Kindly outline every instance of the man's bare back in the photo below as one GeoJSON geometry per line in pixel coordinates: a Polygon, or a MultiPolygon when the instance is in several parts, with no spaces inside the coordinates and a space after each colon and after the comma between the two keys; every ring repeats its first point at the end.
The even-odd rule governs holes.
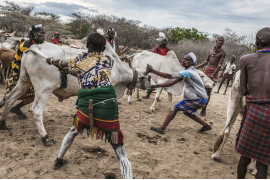
{"type": "Polygon", "coordinates": [[[243,56],[240,61],[241,73],[241,91],[243,95],[250,95],[254,97],[270,97],[270,83],[269,79],[270,75],[270,53],[262,53],[258,52],[258,53],[251,54],[243,56]]]}

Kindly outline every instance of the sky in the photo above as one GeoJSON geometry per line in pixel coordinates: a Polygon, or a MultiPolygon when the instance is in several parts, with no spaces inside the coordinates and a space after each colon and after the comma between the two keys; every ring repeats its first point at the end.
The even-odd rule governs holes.
{"type": "MultiPolygon", "coordinates": [[[[60,16],[62,21],[67,21],[73,12],[80,12],[85,15],[99,15],[97,14],[113,15],[119,17],[123,17],[129,20],[137,20],[141,22],[141,25],[146,25],[158,28],[173,28],[177,27],[184,28],[195,28],[199,31],[211,34],[224,34],[226,27],[238,34],[245,35],[249,35],[256,34],[257,31],[265,27],[270,27],[269,13],[270,11],[270,1],[254,0],[173,0],[94,0],[41,0],[8,0],[22,6],[33,6],[35,12],[41,12],[43,11],[53,13],[60,16]]],[[[6,5],[5,0],[0,0],[0,5],[6,5]]]]}

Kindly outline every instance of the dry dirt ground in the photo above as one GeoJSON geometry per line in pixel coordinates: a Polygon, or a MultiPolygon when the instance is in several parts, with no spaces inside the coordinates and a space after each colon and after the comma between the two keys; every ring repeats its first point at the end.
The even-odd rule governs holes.
{"type": "MultiPolygon", "coordinates": [[[[230,138],[224,148],[221,162],[212,161],[213,145],[217,136],[224,126],[229,95],[230,90],[227,95],[217,94],[213,93],[205,121],[211,124],[213,129],[204,133],[197,132],[201,126],[186,117],[180,112],[176,116],[167,129],[166,134],[161,135],[149,130],[149,126],[157,126],[162,124],[168,113],[167,93],[162,92],[161,101],[157,106],[157,112],[153,114],[148,113],[150,106],[153,101],[153,94],[149,100],[137,101],[133,96],[133,103],[128,106],[126,94],[119,102],[121,128],[125,137],[125,146],[128,157],[132,165],[134,178],[144,178],[153,179],[158,178],[197,179],[229,179],[236,178],[236,169],[239,158],[239,154],[234,152],[235,139],[240,123],[240,117],[238,117],[231,133],[230,138]]],[[[44,112],[44,124],[49,136],[53,138],[57,142],[53,147],[45,147],[42,143],[30,111],[30,104],[23,108],[29,118],[24,120],[11,113],[8,118],[7,123],[11,130],[0,130],[0,178],[47,178],[51,179],[60,178],[71,179],[89,178],[104,179],[106,174],[111,173],[115,174],[116,178],[122,178],[118,162],[113,150],[108,143],[103,142],[99,140],[91,139],[85,134],[77,136],[73,144],[64,157],[68,162],[60,169],[55,171],[52,167],[56,158],[63,138],[71,126],[73,121],[72,117],[75,112],[75,105],[76,97],[69,98],[60,103],[54,95],[51,95],[47,106],[44,112]]],[[[180,97],[173,97],[173,103],[175,104],[182,98],[180,97]]],[[[5,88],[1,84],[0,89],[1,99],[5,88]]],[[[246,178],[254,178],[252,175],[248,174],[246,178]]],[[[144,95],[145,91],[140,93],[144,95]]]]}

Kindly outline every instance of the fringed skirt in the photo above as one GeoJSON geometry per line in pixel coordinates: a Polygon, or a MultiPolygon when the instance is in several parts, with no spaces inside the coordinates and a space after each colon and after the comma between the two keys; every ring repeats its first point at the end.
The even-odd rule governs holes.
{"type": "MultiPolygon", "coordinates": [[[[11,92],[11,90],[15,87],[18,82],[19,78],[19,73],[14,71],[15,70],[11,69],[7,79],[6,78],[6,82],[5,86],[6,90],[5,95],[11,92]]],[[[18,100],[22,100],[24,104],[26,104],[30,103],[34,101],[34,95],[35,97],[33,86],[30,86],[32,87],[28,89],[18,100]]]]}
{"type": "Polygon", "coordinates": [[[77,103],[78,109],[75,115],[74,120],[74,125],[80,134],[84,128],[90,129],[90,124],[92,124],[90,135],[94,138],[103,140],[107,141],[113,144],[123,144],[123,135],[120,129],[120,124],[118,115],[119,115],[118,109],[118,105],[115,92],[113,86],[108,86],[106,87],[102,87],[95,89],[91,90],[87,89],[82,89],[78,91],[78,98],[77,103]],[[93,110],[93,122],[91,123],[89,119],[89,109],[88,111],[89,103],[89,99],[93,100],[94,109],[93,110]]]}

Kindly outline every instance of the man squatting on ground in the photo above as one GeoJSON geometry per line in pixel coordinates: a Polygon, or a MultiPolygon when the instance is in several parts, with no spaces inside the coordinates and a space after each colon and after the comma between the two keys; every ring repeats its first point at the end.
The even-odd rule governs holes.
{"type": "Polygon", "coordinates": [[[77,76],[80,86],[80,90],[78,91],[77,112],[75,116],[73,125],[68,133],[64,138],[58,155],[54,165],[54,169],[58,169],[64,165],[63,157],[73,142],[74,138],[85,129],[92,137],[96,136],[97,139],[101,139],[102,141],[105,135],[105,141],[108,141],[112,146],[120,163],[120,167],[123,178],[133,178],[131,165],[128,159],[124,148],[123,139],[123,135],[120,129],[120,124],[118,116],[119,114],[117,101],[114,87],[110,84],[110,78],[112,67],[114,62],[112,58],[108,56],[102,55],[102,53],[105,49],[106,39],[98,33],[91,33],[87,39],[87,43],[88,53],[79,54],[77,56],[66,61],[60,60],[54,60],[51,58],[47,58],[47,63],[52,64],[70,74],[77,76]],[[94,116],[93,121],[89,120],[89,100],[92,99],[94,104],[93,115],[94,116]]]}
{"type": "Polygon", "coordinates": [[[150,129],[164,135],[166,128],[170,122],[175,116],[178,111],[184,111],[184,114],[188,117],[199,123],[203,126],[199,131],[202,132],[207,131],[212,129],[210,125],[209,125],[196,115],[194,114],[198,109],[207,105],[208,103],[207,94],[205,88],[201,79],[199,75],[194,68],[194,64],[196,63],[197,59],[194,53],[191,52],[184,57],[182,64],[186,69],[176,74],[171,74],[157,71],[152,68],[149,64],[146,71],[148,73],[153,73],[164,78],[173,79],[161,84],[157,84],[152,86],[152,88],[164,87],[168,87],[173,85],[183,80],[184,79],[185,84],[184,95],[184,99],[175,106],[173,110],[170,111],[162,126],[163,127],[151,127],[150,129]]]}
{"type": "MultiPolygon", "coordinates": [[[[212,51],[211,49],[205,61],[195,67],[197,69],[205,66],[206,64],[205,73],[205,74],[215,82],[219,81],[218,80],[218,73],[221,67],[226,56],[226,54],[222,47],[224,43],[224,38],[222,37],[218,37],[216,41],[216,45],[212,51]]],[[[212,89],[208,88],[206,88],[208,99],[210,102],[211,93],[212,89]]],[[[203,116],[207,115],[206,114],[206,107],[205,107],[203,108],[202,109],[200,115],[203,116]]]]}
{"type": "MultiPolygon", "coordinates": [[[[11,69],[7,79],[6,80],[5,88],[6,88],[5,94],[3,99],[0,103],[0,107],[1,109],[4,105],[5,100],[5,96],[15,87],[19,79],[21,64],[21,60],[23,53],[27,50],[34,44],[41,44],[44,42],[45,38],[45,31],[41,24],[37,25],[33,25],[29,30],[29,40],[25,41],[20,44],[19,48],[16,53],[13,61],[11,64],[11,69]]],[[[31,87],[18,99],[23,101],[20,102],[20,103],[13,107],[12,107],[10,111],[18,115],[22,118],[26,118],[27,117],[20,109],[27,104],[33,102],[34,98],[34,91],[33,87],[31,87]]]]}
{"type": "Polygon", "coordinates": [[[268,165],[270,165],[270,83],[269,79],[270,75],[270,27],[266,27],[258,31],[256,37],[256,47],[258,51],[255,53],[243,56],[240,60],[240,68],[241,72],[240,77],[240,82],[241,94],[246,97],[246,104],[243,117],[239,131],[237,135],[236,146],[236,152],[241,154],[237,169],[237,178],[245,178],[247,171],[247,165],[251,162],[251,158],[256,159],[256,163],[257,173],[255,177],[259,179],[267,178],[267,173],[268,165]]]}
{"type": "MultiPolygon", "coordinates": [[[[164,56],[168,55],[167,54],[171,49],[167,46],[168,42],[168,39],[164,36],[165,37],[161,37],[156,40],[159,40],[160,42],[160,44],[155,47],[152,51],[154,53],[164,56]]],[[[150,96],[153,90],[149,89],[148,91],[147,89],[147,95],[142,97],[145,99],[151,98],[150,97],[150,96]]]]}

